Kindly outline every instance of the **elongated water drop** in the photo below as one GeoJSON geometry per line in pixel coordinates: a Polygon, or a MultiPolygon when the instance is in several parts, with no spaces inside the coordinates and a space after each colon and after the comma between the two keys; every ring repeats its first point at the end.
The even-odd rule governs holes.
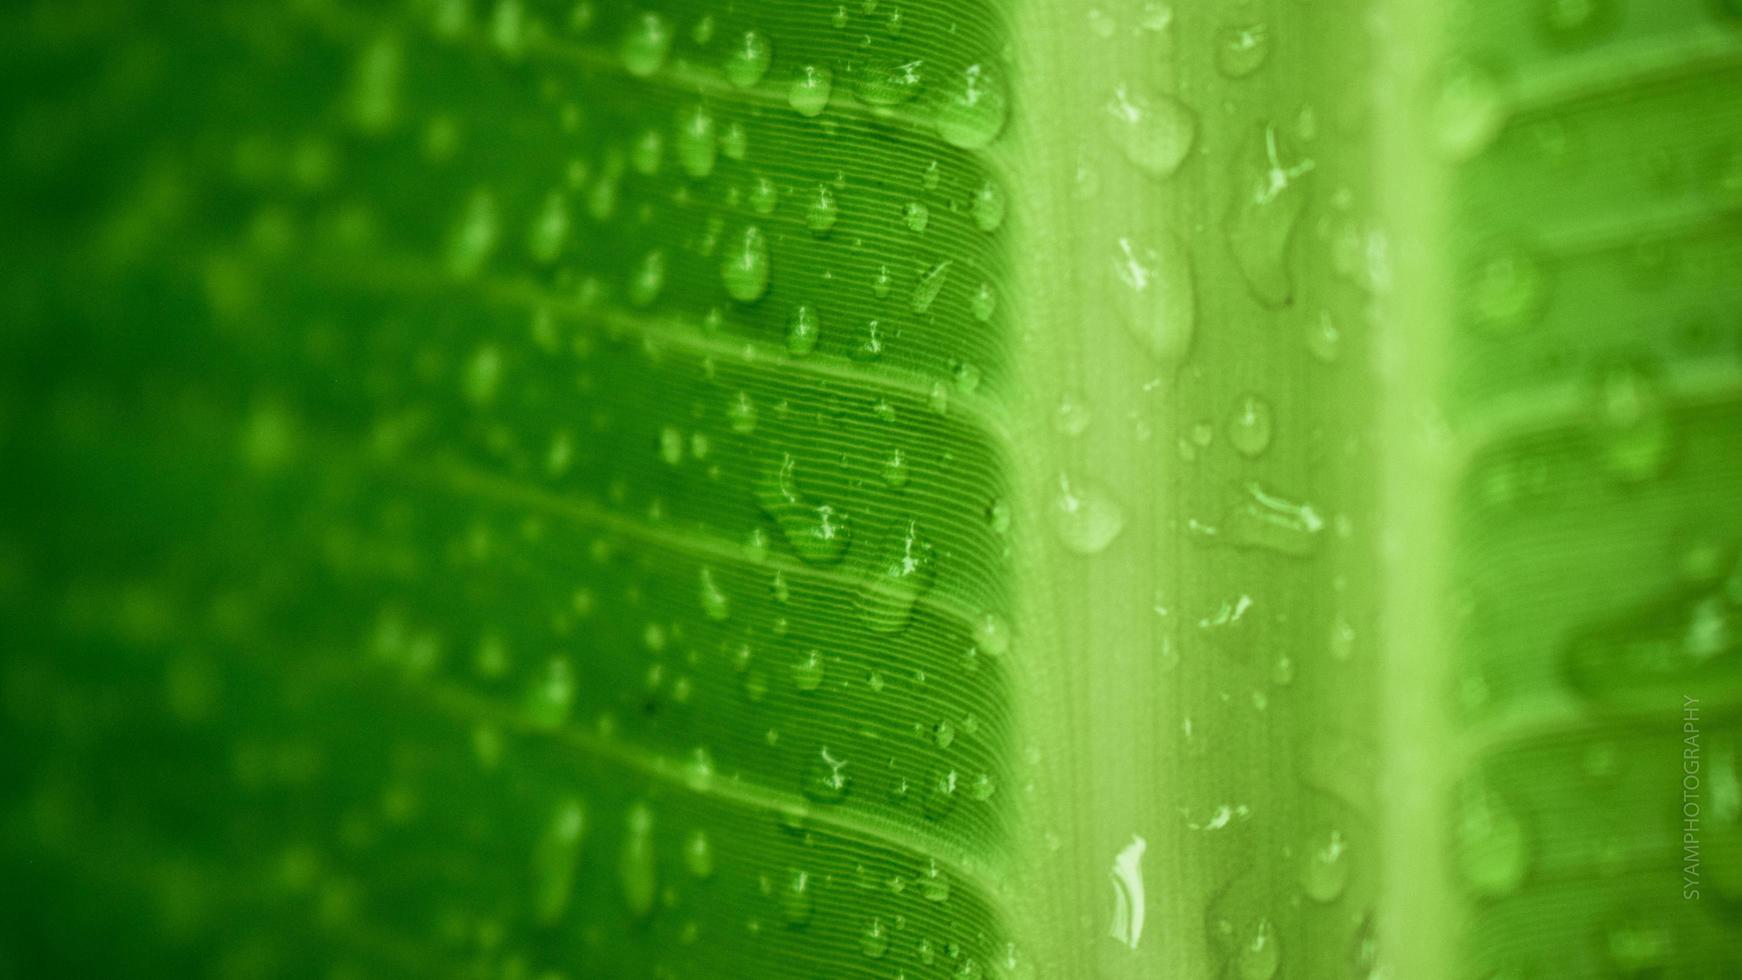
{"type": "Polygon", "coordinates": [[[814,350],[820,335],[820,318],[813,306],[802,304],[795,309],[789,322],[786,343],[787,351],[796,356],[803,356],[814,350]]]}
{"type": "Polygon", "coordinates": [[[680,113],[678,122],[676,146],[679,163],[691,178],[705,178],[711,174],[715,166],[718,144],[714,118],[704,107],[698,104],[680,113]]]}
{"type": "Polygon", "coordinates": [[[533,856],[534,891],[532,904],[535,919],[542,925],[552,925],[561,918],[570,900],[585,822],[585,809],[578,799],[570,797],[560,803],[535,845],[533,856]]]}
{"type": "Polygon", "coordinates": [[[1188,355],[1194,338],[1197,303],[1190,256],[1183,241],[1173,234],[1164,234],[1152,243],[1129,237],[1118,238],[1109,264],[1111,283],[1110,295],[1121,322],[1151,356],[1162,365],[1177,365],[1188,355]]]}
{"type": "Polygon", "coordinates": [[[796,460],[788,453],[777,466],[765,473],[756,490],[758,502],[764,512],[777,523],[797,554],[805,561],[820,564],[831,564],[841,561],[851,540],[851,530],[847,515],[826,504],[812,504],[799,491],[795,477],[796,460]]]}
{"type": "Polygon", "coordinates": [[[1226,233],[1231,251],[1252,295],[1268,308],[1281,308],[1293,299],[1293,280],[1288,264],[1288,250],[1306,203],[1301,179],[1315,168],[1311,160],[1284,162],[1275,126],[1266,126],[1259,141],[1245,152],[1236,172],[1233,194],[1226,216],[1226,233]]]}
{"type": "Polygon", "coordinates": [[[761,298],[767,288],[770,275],[770,259],[766,238],[759,227],[753,224],[746,226],[731,242],[725,252],[721,267],[722,280],[729,295],[740,303],[751,303],[761,298]]]}
{"type": "Polygon", "coordinates": [[[657,873],[653,842],[653,813],[645,803],[635,803],[629,810],[626,817],[622,847],[618,862],[618,878],[625,904],[633,918],[644,918],[652,912],[657,892],[657,873]]]}
{"type": "Polygon", "coordinates": [[[920,536],[917,523],[909,521],[874,567],[870,578],[861,589],[858,598],[858,608],[868,627],[877,633],[895,633],[906,629],[916,603],[931,587],[935,572],[933,547],[920,536]]]}
{"type": "Polygon", "coordinates": [[[922,274],[915,286],[910,302],[911,308],[915,313],[926,313],[945,286],[952,263],[947,259],[933,265],[922,274]]]}

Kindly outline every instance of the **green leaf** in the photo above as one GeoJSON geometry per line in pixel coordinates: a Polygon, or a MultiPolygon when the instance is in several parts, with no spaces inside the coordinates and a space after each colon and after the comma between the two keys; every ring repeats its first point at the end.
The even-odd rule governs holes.
{"type": "Polygon", "coordinates": [[[0,12],[4,119],[0,301],[0,524],[1,975],[624,977],[1717,977],[1741,972],[1742,800],[1739,778],[1742,414],[1742,9],[1729,0],[1423,0],[690,2],[60,0],[0,12]]]}

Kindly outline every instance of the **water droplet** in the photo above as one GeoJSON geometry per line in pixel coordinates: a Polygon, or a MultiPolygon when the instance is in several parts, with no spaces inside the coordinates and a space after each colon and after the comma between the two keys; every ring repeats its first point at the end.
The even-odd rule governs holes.
{"type": "Polygon", "coordinates": [[[449,242],[448,255],[448,267],[451,273],[461,279],[471,278],[479,272],[496,248],[501,232],[501,219],[495,199],[488,191],[478,190],[469,197],[461,218],[449,242]]]}
{"type": "Polygon", "coordinates": [[[1112,300],[1122,323],[1152,357],[1164,365],[1178,364],[1188,355],[1195,332],[1196,299],[1190,257],[1182,240],[1171,234],[1164,234],[1155,246],[1121,236],[1110,266],[1112,277],[1112,300]]]}
{"type": "Polygon", "coordinates": [[[753,211],[761,215],[767,215],[772,213],[778,205],[779,193],[775,184],[767,178],[759,176],[755,180],[748,195],[748,202],[753,211]]]}
{"type": "Polygon", "coordinates": [[[933,725],[933,739],[938,748],[947,749],[953,744],[955,737],[955,728],[947,719],[933,725]]]}
{"type": "Polygon", "coordinates": [[[528,232],[527,247],[534,260],[543,265],[554,263],[561,253],[570,229],[570,216],[566,198],[560,193],[552,192],[546,196],[544,203],[528,232]]]}
{"type": "Polygon", "coordinates": [[[1549,288],[1547,275],[1531,249],[1517,243],[1505,243],[1485,251],[1485,257],[1468,289],[1472,312],[1479,326],[1498,331],[1514,330],[1532,324],[1540,318],[1547,306],[1549,288]]]}
{"type": "Polygon", "coordinates": [[[918,94],[923,84],[922,61],[916,60],[870,59],[858,70],[855,92],[860,101],[872,107],[891,107],[910,101],[918,94]]]}
{"type": "Polygon", "coordinates": [[[1289,303],[1293,295],[1292,277],[1287,262],[1288,249],[1307,201],[1299,179],[1314,170],[1314,163],[1307,159],[1285,165],[1275,126],[1265,126],[1262,140],[1242,157],[1226,219],[1228,240],[1236,262],[1254,297],[1267,307],[1279,308],[1289,303]]]}
{"type": "Polygon", "coordinates": [[[970,394],[977,390],[982,377],[980,370],[976,365],[968,361],[962,360],[952,362],[951,371],[957,390],[965,394],[970,394]]]}
{"type": "Polygon", "coordinates": [[[1195,140],[1197,117],[1192,110],[1176,98],[1122,84],[1116,86],[1106,107],[1105,126],[1108,136],[1128,161],[1144,173],[1157,179],[1169,177],[1182,165],[1195,140]]]}
{"type": "Polygon", "coordinates": [[[786,346],[789,353],[795,356],[802,356],[811,352],[817,344],[820,334],[820,318],[813,306],[802,304],[795,309],[788,326],[786,346]]]}
{"type": "Polygon", "coordinates": [[[872,284],[873,295],[880,299],[887,297],[893,288],[893,277],[887,266],[880,266],[872,284]]]}
{"type": "Polygon", "coordinates": [[[827,235],[838,219],[839,210],[833,190],[828,185],[819,185],[807,208],[806,223],[810,231],[819,237],[827,235]]]}
{"type": "Polygon", "coordinates": [[[1059,540],[1070,550],[1083,555],[1095,555],[1106,549],[1122,532],[1126,519],[1123,509],[1103,487],[1093,481],[1073,480],[1061,474],[1059,478],[1059,490],[1048,509],[1052,527],[1059,540]]]}
{"type": "Polygon", "coordinates": [[[885,460],[881,472],[884,483],[890,487],[897,488],[905,486],[909,478],[909,466],[905,453],[898,447],[891,451],[890,455],[885,460]]]}
{"type": "Polygon", "coordinates": [[[851,778],[846,774],[847,765],[846,760],[835,758],[825,746],[808,760],[800,789],[806,797],[816,802],[832,804],[841,802],[847,795],[851,787],[851,778]]]}
{"type": "Polygon", "coordinates": [[[871,958],[880,958],[885,954],[889,946],[889,933],[887,928],[879,918],[873,918],[867,924],[860,937],[860,948],[865,955],[871,958]]]}
{"type": "Polygon", "coordinates": [[[971,311],[977,320],[984,322],[988,322],[996,311],[997,296],[990,282],[982,282],[977,288],[975,293],[971,300],[971,311]]]}
{"type": "Polygon", "coordinates": [[[1318,545],[1318,537],[1325,527],[1325,521],[1312,505],[1293,501],[1267,490],[1258,483],[1247,485],[1247,498],[1231,510],[1225,519],[1223,529],[1230,543],[1237,547],[1259,549],[1296,557],[1307,557],[1315,553],[1318,545]]]}
{"type": "Polygon", "coordinates": [[[739,391],[728,405],[727,412],[730,430],[740,435],[750,435],[756,428],[758,412],[755,404],[748,392],[739,391]]]}
{"type": "Polygon", "coordinates": [[[780,902],[783,914],[788,925],[794,928],[802,928],[808,924],[813,913],[812,879],[807,871],[794,869],[789,871],[784,885],[780,893],[780,902]]]}
{"type": "Polygon", "coordinates": [[[826,504],[812,504],[799,492],[795,478],[796,460],[788,453],[779,465],[765,473],[757,489],[758,502],[764,512],[779,525],[783,533],[798,555],[807,562],[825,564],[838,563],[846,552],[852,534],[847,515],[826,504]]]}
{"type": "Polygon", "coordinates": [[[767,241],[760,228],[753,224],[746,226],[728,247],[721,268],[722,280],[729,295],[741,303],[751,303],[761,298],[767,289],[770,273],[770,262],[767,241]]]}
{"type": "Polygon", "coordinates": [[[666,280],[667,268],[664,252],[656,249],[647,253],[633,268],[627,289],[627,297],[631,305],[637,308],[645,308],[654,303],[661,294],[666,280]]]}
{"type": "Polygon", "coordinates": [[[1586,43],[1607,31],[1614,21],[1616,11],[1613,0],[1540,0],[1540,24],[1552,42],[1565,45],[1586,43]]]}
{"type": "Polygon", "coordinates": [[[1246,78],[1262,68],[1266,61],[1270,50],[1270,31],[1264,24],[1252,24],[1226,28],[1220,32],[1217,39],[1216,64],[1219,71],[1227,77],[1234,79],[1246,78]]]}
{"type": "Polygon", "coordinates": [[[1259,395],[1249,393],[1241,397],[1227,423],[1227,433],[1230,445],[1243,455],[1253,459],[1262,455],[1270,445],[1274,427],[1273,411],[1268,401],[1259,395]]]}
{"type": "Polygon", "coordinates": [[[954,81],[953,87],[936,108],[935,120],[939,134],[946,142],[964,149],[977,149],[988,145],[1002,132],[1008,113],[1008,97],[1002,81],[993,70],[979,64],[968,66],[954,81]]]}
{"type": "Polygon", "coordinates": [[[730,617],[730,599],[719,587],[711,570],[705,567],[700,570],[700,599],[703,612],[708,619],[715,621],[723,621],[730,617]]]}
{"type": "Polygon", "coordinates": [[[1435,137],[1442,152],[1455,159],[1468,159],[1485,150],[1505,126],[1509,112],[1507,101],[1499,82],[1490,71],[1476,64],[1460,62],[1449,65],[1438,86],[1432,109],[1432,117],[1435,137]]]}
{"type": "Polygon", "coordinates": [[[713,850],[709,839],[704,831],[698,829],[690,833],[685,839],[683,850],[684,863],[691,875],[698,879],[706,880],[712,876],[715,870],[715,860],[713,850]]]}
{"type": "Polygon", "coordinates": [[[1466,884],[1479,895],[1491,898],[1502,897],[1516,890],[1528,874],[1530,859],[1528,837],[1524,827],[1504,799],[1489,787],[1473,782],[1466,785],[1462,794],[1457,834],[1457,859],[1459,869],[1466,884]]]}
{"type": "Polygon", "coordinates": [[[1060,434],[1072,437],[1079,435],[1086,431],[1092,422],[1092,412],[1079,397],[1066,393],[1061,399],[1054,413],[1053,422],[1053,429],[1060,434]]]}
{"type": "Polygon", "coordinates": [[[1312,355],[1322,363],[1331,364],[1336,362],[1340,354],[1342,339],[1341,332],[1332,319],[1329,311],[1321,311],[1320,317],[1306,326],[1306,344],[1312,355]]]}
{"type": "Polygon", "coordinates": [[[1663,471],[1672,446],[1672,427],[1658,385],[1650,373],[1634,363],[1611,366],[1600,376],[1597,394],[1597,431],[1604,459],[1611,474],[1624,481],[1635,482],[1650,479],[1663,471]]]}
{"type": "Polygon", "coordinates": [[[702,106],[698,104],[679,114],[677,132],[676,149],[680,165],[690,177],[700,179],[709,176],[714,169],[718,145],[714,117],[702,106]]]}
{"type": "MultiPolygon", "coordinates": [[[[874,361],[881,357],[884,350],[884,343],[880,321],[871,319],[866,325],[866,333],[864,339],[851,351],[851,355],[855,360],[864,361],[874,361]]],[[[888,410],[893,413],[893,406],[888,410]]]]}
{"type": "Polygon", "coordinates": [[[921,275],[915,286],[911,299],[911,309],[916,313],[926,313],[946,284],[952,261],[946,260],[936,263],[921,275]]]}
{"type": "Polygon", "coordinates": [[[831,95],[833,75],[829,68],[813,65],[803,67],[793,81],[788,92],[788,102],[791,107],[805,117],[816,117],[824,111],[831,95]]]}
{"type": "Polygon", "coordinates": [[[996,230],[1003,222],[1007,206],[1007,199],[1001,187],[988,177],[975,192],[972,204],[972,213],[976,224],[982,231],[990,233],[996,230]]]}
{"type": "Polygon", "coordinates": [[[638,803],[631,806],[627,814],[622,845],[618,863],[619,882],[626,905],[632,917],[643,918],[652,912],[657,892],[657,873],[653,842],[653,813],[645,803],[638,803]]]}
{"type": "Polygon", "coordinates": [[[1241,980],[1271,980],[1278,972],[1280,965],[1280,950],[1275,936],[1273,927],[1268,919],[1260,919],[1250,940],[1243,945],[1238,956],[1238,967],[1241,980]]]}
{"type": "Polygon", "coordinates": [[[1350,876],[1350,864],[1345,843],[1340,833],[1333,829],[1324,843],[1310,845],[1306,855],[1302,880],[1305,891],[1312,900],[1322,903],[1330,903],[1339,898],[1345,889],[1350,876]]]}
{"type": "Polygon", "coordinates": [[[906,226],[912,232],[921,233],[925,231],[929,221],[929,209],[921,202],[909,202],[903,208],[903,219],[906,226]]]}
{"type": "Polygon", "coordinates": [[[540,836],[533,853],[534,890],[532,902],[535,920],[543,925],[551,925],[561,918],[570,900],[585,822],[585,808],[578,799],[570,797],[560,803],[540,836]]]}
{"type": "Polygon", "coordinates": [[[909,521],[874,568],[871,576],[858,595],[858,607],[869,628],[877,633],[896,633],[906,628],[915,604],[931,587],[935,572],[933,547],[920,536],[916,522],[909,521]]]}
{"type": "Polygon", "coordinates": [[[933,858],[922,871],[918,878],[921,896],[927,901],[937,903],[947,902],[950,896],[951,886],[947,872],[933,858]]]}
{"type": "Polygon", "coordinates": [[[645,78],[657,72],[665,63],[673,42],[673,29],[669,22],[658,13],[642,12],[631,18],[629,29],[624,34],[619,47],[619,56],[626,71],[634,77],[645,78]]]}
{"type": "Polygon", "coordinates": [[[767,37],[753,30],[743,32],[727,56],[724,67],[725,76],[731,84],[739,88],[749,88],[755,86],[765,75],[772,59],[772,46],[767,37]]]}

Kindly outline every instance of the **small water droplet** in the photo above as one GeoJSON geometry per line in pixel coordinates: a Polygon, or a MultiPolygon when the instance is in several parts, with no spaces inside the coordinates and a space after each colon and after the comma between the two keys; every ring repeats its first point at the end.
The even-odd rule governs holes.
{"type": "Polygon", "coordinates": [[[977,288],[971,300],[971,311],[977,320],[981,322],[988,322],[996,311],[997,297],[992,285],[988,282],[982,282],[977,288]]]}
{"type": "Polygon", "coordinates": [[[1225,28],[1218,34],[1215,59],[1218,70],[1227,77],[1237,79],[1248,77],[1262,68],[1268,57],[1270,46],[1270,31],[1264,24],[1250,24],[1225,28]]]}
{"type": "Polygon", "coordinates": [[[951,892],[951,885],[947,872],[933,858],[922,871],[918,878],[921,896],[927,901],[937,903],[947,902],[951,892]]]}
{"type": "Polygon", "coordinates": [[[1539,320],[1547,306],[1549,287],[1547,274],[1532,250],[1518,243],[1504,243],[1487,250],[1468,290],[1472,312],[1479,326],[1496,331],[1510,331],[1529,325],[1539,320]]]}
{"type": "Polygon", "coordinates": [[[1493,898],[1504,896],[1516,890],[1528,874],[1530,861],[1529,841],[1525,828],[1504,799],[1490,787],[1472,781],[1464,786],[1457,829],[1457,862],[1464,881],[1478,895],[1493,898]]]}
{"type": "Polygon", "coordinates": [[[865,955],[871,958],[881,958],[886,952],[889,946],[889,931],[880,918],[873,918],[867,924],[860,937],[860,948],[865,955]]]}
{"type": "Polygon", "coordinates": [[[885,484],[894,488],[899,488],[905,486],[909,478],[909,466],[905,453],[898,447],[892,450],[890,454],[885,460],[881,470],[882,477],[885,484]]]}
{"type": "Polygon", "coordinates": [[[1251,938],[1241,947],[1238,958],[1238,969],[1241,980],[1270,980],[1277,975],[1280,965],[1280,949],[1271,922],[1266,918],[1260,919],[1251,938]]]}
{"type": "Polygon", "coordinates": [[[766,177],[758,176],[753,183],[748,196],[748,202],[753,211],[761,215],[771,214],[777,207],[779,199],[779,193],[775,184],[766,177]]]}
{"type": "Polygon", "coordinates": [[[1227,236],[1232,253],[1254,297],[1267,307],[1279,308],[1288,304],[1293,297],[1293,283],[1287,260],[1288,249],[1307,202],[1301,179],[1315,168],[1310,159],[1286,163],[1275,125],[1266,125],[1261,140],[1242,157],[1226,219],[1227,236]]]}
{"type": "Polygon", "coordinates": [[[1602,372],[1597,388],[1596,429],[1605,461],[1611,474],[1623,481],[1634,482],[1650,479],[1663,471],[1672,445],[1672,427],[1659,388],[1651,373],[1636,364],[1617,364],[1602,372]]]}
{"type": "Polygon", "coordinates": [[[544,925],[553,924],[561,918],[570,900],[585,822],[585,810],[580,800],[570,797],[560,803],[539,838],[533,853],[534,892],[532,905],[536,921],[544,925]]]}
{"type": "Polygon", "coordinates": [[[780,896],[780,902],[783,914],[788,925],[795,928],[801,928],[807,925],[813,913],[812,881],[808,872],[795,869],[789,872],[780,896]]]}
{"type": "Polygon", "coordinates": [[[1249,458],[1255,458],[1263,454],[1270,445],[1274,427],[1273,411],[1268,401],[1259,395],[1249,393],[1241,397],[1227,423],[1227,434],[1230,444],[1240,453],[1249,458]]]}
{"type": "Polygon", "coordinates": [[[798,490],[795,473],[796,460],[788,453],[779,465],[765,473],[757,489],[758,503],[766,514],[776,522],[799,556],[807,562],[822,564],[837,563],[844,556],[851,538],[851,530],[847,515],[826,504],[812,504],[798,490]]]}
{"type": "Polygon", "coordinates": [[[794,310],[788,328],[786,345],[788,351],[795,356],[802,356],[808,354],[816,347],[820,334],[820,318],[813,306],[802,304],[794,310]]]}
{"type": "Polygon", "coordinates": [[[1004,220],[1007,207],[1007,199],[1001,187],[988,177],[975,192],[972,204],[972,213],[976,224],[982,231],[990,233],[998,229],[1004,220]]]}
{"type": "Polygon", "coordinates": [[[711,843],[705,831],[699,829],[691,832],[685,839],[683,847],[683,856],[685,865],[691,875],[698,879],[705,880],[713,876],[715,869],[715,859],[711,843]]]}
{"type": "Polygon", "coordinates": [[[816,802],[832,804],[841,802],[847,795],[851,787],[851,779],[846,772],[847,764],[845,760],[837,758],[825,747],[808,759],[800,789],[806,797],[816,802]]]}
{"type": "Polygon", "coordinates": [[[924,233],[929,221],[929,209],[921,202],[908,202],[903,209],[903,222],[909,230],[916,233],[924,233]]]}
{"type": "Polygon", "coordinates": [[[655,249],[647,253],[633,268],[627,288],[627,297],[631,305],[637,308],[645,308],[653,304],[661,294],[666,280],[667,270],[665,254],[662,250],[655,249]]]}
{"type": "Polygon", "coordinates": [[[1501,85],[1492,73],[1482,66],[1466,62],[1458,62],[1446,67],[1435,94],[1431,114],[1435,137],[1442,152],[1455,159],[1469,159],[1487,148],[1504,128],[1510,111],[1501,85]]]}

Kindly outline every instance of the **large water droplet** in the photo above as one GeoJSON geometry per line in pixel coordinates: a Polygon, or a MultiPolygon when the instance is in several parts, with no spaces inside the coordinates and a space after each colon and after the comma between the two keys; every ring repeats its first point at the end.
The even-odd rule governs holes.
{"type": "Polygon", "coordinates": [[[1002,132],[1008,113],[1008,97],[1003,83],[994,70],[980,64],[970,66],[954,79],[952,86],[935,110],[935,120],[939,134],[947,142],[963,149],[977,149],[988,145],[1002,132]]]}
{"type": "Polygon", "coordinates": [[[1050,522],[1059,540],[1070,550],[1083,555],[1093,555],[1104,551],[1123,530],[1126,519],[1124,511],[1108,491],[1095,482],[1071,479],[1061,474],[1059,478],[1059,490],[1048,507],[1050,522]]]}
{"type": "Polygon", "coordinates": [[[1492,898],[1504,896],[1516,890],[1526,877],[1530,863],[1530,845],[1525,827],[1502,797],[1488,786],[1473,782],[1466,785],[1461,795],[1460,817],[1456,829],[1458,867],[1467,886],[1481,896],[1492,898]]]}
{"type": "Polygon", "coordinates": [[[1472,63],[1460,62],[1448,66],[1439,82],[1431,110],[1434,135],[1442,152],[1455,159],[1471,158],[1486,149],[1505,126],[1510,111],[1503,90],[1494,75],[1483,67],[1472,63]]]}
{"type": "Polygon", "coordinates": [[[772,59],[772,46],[767,37],[753,30],[743,33],[728,53],[724,67],[725,76],[731,84],[739,88],[750,88],[760,82],[765,75],[772,59]]]}
{"type": "Polygon", "coordinates": [[[812,504],[799,491],[795,477],[796,461],[788,453],[779,465],[765,473],[757,488],[757,500],[764,512],[777,523],[797,554],[808,562],[824,564],[839,562],[845,553],[851,538],[851,529],[847,515],[826,504],[812,504]]]}
{"type": "Polygon", "coordinates": [[[1105,125],[1108,136],[1128,161],[1150,177],[1164,178],[1173,174],[1183,163],[1195,140],[1197,117],[1192,110],[1176,98],[1122,84],[1115,88],[1106,108],[1105,125]]]}
{"type": "Polygon", "coordinates": [[[1343,894],[1350,876],[1350,864],[1345,843],[1339,831],[1332,830],[1325,841],[1312,843],[1308,848],[1302,874],[1303,888],[1312,900],[1323,903],[1333,902],[1343,894]]]}
{"type": "Polygon", "coordinates": [[[891,107],[912,100],[919,92],[923,84],[922,62],[918,60],[870,59],[856,71],[857,81],[855,92],[860,101],[874,107],[891,107]]]}
{"type": "Polygon", "coordinates": [[[1182,240],[1166,232],[1152,244],[1129,237],[1118,238],[1110,266],[1112,279],[1111,297],[1121,322],[1153,358],[1165,365],[1179,364],[1189,353],[1195,332],[1196,299],[1191,259],[1182,240]]]}
{"type": "Polygon", "coordinates": [[[643,12],[632,17],[628,29],[623,36],[619,48],[619,56],[626,71],[634,77],[645,78],[657,72],[664,64],[673,43],[673,30],[670,22],[657,13],[643,12]]]}

